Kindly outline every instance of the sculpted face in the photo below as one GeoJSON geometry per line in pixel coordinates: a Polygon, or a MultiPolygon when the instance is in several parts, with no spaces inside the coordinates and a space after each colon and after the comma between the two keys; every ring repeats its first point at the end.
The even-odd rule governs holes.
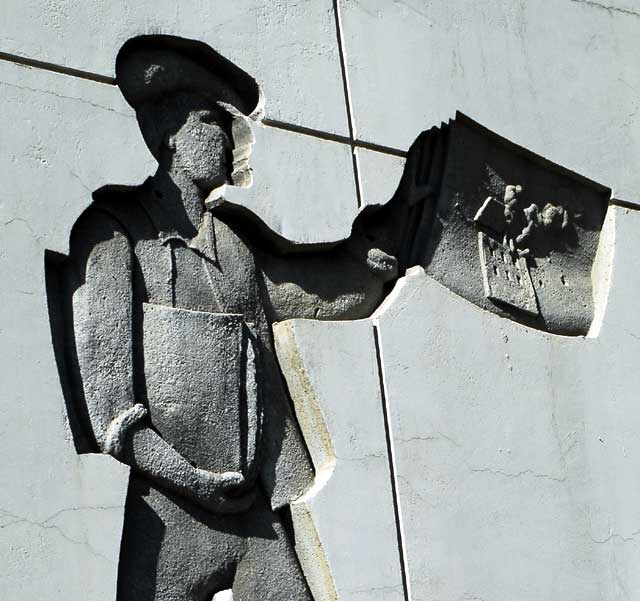
{"type": "Polygon", "coordinates": [[[172,153],[171,168],[182,171],[204,191],[209,191],[227,182],[233,170],[233,141],[231,129],[231,116],[219,107],[213,106],[209,108],[193,110],[188,113],[184,122],[176,132],[169,137],[168,144],[172,153]]]}
{"type": "Polygon", "coordinates": [[[208,192],[224,184],[246,187],[251,184],[251,170],[249,164],[249,158],[255,138],[248,118],[230,104],[219,101],[214,103],[196,98],[191,101],[190,106],[183,106],[183,110],[178,112],[182,118],[170,129],[175,132],[164,138],[170,152],[170,169],[182,171],[204,191],[208,192]]]}
{"type": "Polygon", "coordinates": [[[232,115],[232,126],[231,126],[233,145],[232,158],[232,168],[230,182],[232,185],[240,187],[249,187],[252,183],[252,171],[249,163],[252,147],[256,140],[249,119],[230,104],[218,103],[222,106],[232,115]]]}
{"type": "Polygon", "coordinates": [[[136,113],[142,134],[149,149],[158,161],[160,172],[178,177],[186,187],[189,180],[206,193],[222,191],[224,184],[248,187],[253,180],[248,161],[254,139],[249,119],[259,119],[262,114],[263,98],[257,82],[246,73],[203,43],[170,36],[139,36],[128,41],[119,52],[116,61],[117,82],[123,94],[136,113]]]}

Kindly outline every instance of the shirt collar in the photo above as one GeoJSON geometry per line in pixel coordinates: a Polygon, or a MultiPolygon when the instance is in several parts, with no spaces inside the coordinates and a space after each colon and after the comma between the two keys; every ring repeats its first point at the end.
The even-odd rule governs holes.
{"type": "Polygon", "coordinates": [[[213,263],[218,261],[213,218],[212,214],[208,209],[204,213],[197,233],[193,238],[181,233],[171,219],[166,210],[162,207],[162,203],[155,196],[150,189],[149,193],[144,195],[142,205],[158,233],[158,237],[164,246],[171,241],[179,241],[213,263]]]}
{"type": "Polygon", "coordinates": [[[207,209],[203,215],[201,223],[197,235],[188,242],[187,246],[211,262],[216,263],[218,262],[214,223],[212,213],[207,209]]]}

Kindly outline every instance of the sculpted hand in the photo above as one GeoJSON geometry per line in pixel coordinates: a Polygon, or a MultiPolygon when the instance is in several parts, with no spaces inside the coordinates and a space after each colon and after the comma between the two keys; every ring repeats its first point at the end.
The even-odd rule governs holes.
{"type": "Polygon", "coordinates": [[[369,270],[379,276],[385,282],[395,279],[398,274],[398,261],[395,257],[378,248],[371,248],[367,253],[367,258],[366,260],[369,270]]]}
{"type": "Polygon", "coordinates": [[[196,478],[195,493],[196,501],[206,509],[219,514],[225,514],[240,513],[248,510],[254,502],[255,496],[255,490],[245,491],[240,490],[246,484],[243,474],[236,472],[230,472],[216,473],[196,468],[196,478]]]}
{"type": "Polygon", "coordinates": [[[373,274],[383,282],[387,282],[396,278],[398,274],[398,263],[397,258],[383,250],[377,245],[380,241],[369,235],[355,235],[350,238],[347,243],[345,248],[349,255],[359,263],[364,262],[369,272],[373,274]]]}

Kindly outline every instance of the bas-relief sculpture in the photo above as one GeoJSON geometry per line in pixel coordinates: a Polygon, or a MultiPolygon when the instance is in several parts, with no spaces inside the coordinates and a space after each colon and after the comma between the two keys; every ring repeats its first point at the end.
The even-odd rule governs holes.
{"type": "Polygon", "coordinates": [[[271,324],[288,319],[349,320],[369,317],[409,266],[418,265],[454,292],[492,312],[552,333],[585,334],[593,316],[590,273],[608,200],[607,190],[505,141],[460,114],[449,124],[422,133],[412,145],[398,190],[386,206],[365,208],[354,222],[350,238],[334,244],[294,245],[276,234],[250,212],[224,199],[226,186],[251,186],[252,123],[261,120],[263,97],[254,79],[203,43],[166,36],[144,36],[128,41],[116,57],[117,84],[137,115],[143,137],[158,162],[158,172],[137,188],[101,188],[71,231],[69,257],[50,257],[47,264],[54,344],[78,452],[107,452],[131,467],[119,566],[118,600],[208,600],[221,591],[232,589],[234,598],[301,599],[312,598],[296,555],[288,505],[312,487],[313,467],[290,404],[274,352],[271,324]]]}
{"type": "Polygon", "coordinates": [[[427,186],[433,202],[426,204],[434,227],[425,229],[425,237],[414,246],[413,263],[425,266],[427,274],[457,293],[483,308],[536,328],[558,334],[586,334],[593,318],[591,270],[610,195],[609,190],[508,142],[459,113],[454,121],[428,133],[425,145],[427,161],[420,171],[428,174],[427,186]]]}
{"type": "Polygon", "coordinates": [[[79,449],[109,453],[132,467],[123,531],[118,580],[118,599],[209,599],[217,592],[231,588],[235,598],[306,598],[309,594],[287,533],[287,504],[310,487],[314,474],[292,414],[273,352],[270,323],[293,317],[351,319],[368,315],[379,302],[398,269],[393,239],[401,239],[406,210],[368,212],[359,217],[349,240],[329,248],[298,248],[271,234],[262,223],[224,200],[224,185],[250,185],[251,120],[259,118],[262,99],[256,81],[202,43],[166,37],[144,37],[127,42],[117,57],[116,69],[120,89],[136,111],[142,134],[159,165],[157,173],[137,189],[100,189],[71,232],[69,257],[49,267],[58,274],[50,300],[60,315],[54,322],[54,336],[76,430],[85,436],[79,449]],[[388,239],[377,235],[382,219],[388,239]]]}

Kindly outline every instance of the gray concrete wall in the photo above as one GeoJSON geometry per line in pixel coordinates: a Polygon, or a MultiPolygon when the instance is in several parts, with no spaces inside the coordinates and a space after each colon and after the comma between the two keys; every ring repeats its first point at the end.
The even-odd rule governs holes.
{"type": "MultiPolygon", "coordinates": [[[[5,0],[0,7],[0,181],[0,339],[2,361],[0,371],[0,595],[4,600],[113,600],[127,470],[109,457],[76,454],[65,421],[65,410],[51,343],[43,272],[45,249],[66,253],[70,226],[91,200],[91,192],[106,184],[137,184],[154,170],[154,163],[139,134],[134,114],[113,84],[114,60],[119,46],[132,35],[159,31],[204,40],[254,75],[265,89],[267,124],[257,133],[255,186],[239,199],[281,233],[297,241],[338,240],[346,235],[361,205],[384,202],[392,195],[403,165],[403,153],[417,134],[462,110],[498,133],[614,189],[614,198],[640,206],[640,67],[640,1],[514,0],[500,1],[338,0],[339,15],[332,0],[288,0],[108,2],[5,0]]],[[[447,561],[451,537],[467,546],[466,530],[479,524],[464,524],[453,534],[447,530],[452,510],[443,509],[424,522],[426,540],[437,542],[416,564],[412,540],[405,541],[412,599],[514,599],[523,580],[540,578],[539,599],[640,599],[633,551],[616,563],[640,527],[629,501],[636,493],[634,462],[618,476],[594,487],[596,529],[575,521],[574,493],[565,486],[566,504],[553,506],[565,530],[553,532],[560,544],[540,563],[533,562],[501,588],[491,588],[505,576],[509,546],[473,544],[498,573],[495,580],[477,573],[465,588],[456,584],[462,574],[484,569],[463,557],[455,568],[447,561]],[[583,562],[579,570],[558,576],[562,586],[541,575],[561,556],[565,562],[583,562]],[[616,486],[616,513],[599,499],[616,486]],[[579,547],[563,547],[563,531],[579,547]],[[594,555],[597,543],[609,545],[607,553],[594,555]],[[584,576],[589,582],[577,590],[571,583],[584,576]]],[[[396,332],[384,352],[391,403],[419,403],[425,361],[441,370],[440,379],[459,373],[460,363],[445,363],[437,344],[422,346],[396,332]]],[[[485,318],[454,302],[437,304],[437,286],[419,283],[420,295],[399,296],[404,315],[416,317],[393,328],[429,330],[425,305],[448,320],[470,320],[480,341],[485,318]]],[[[633,381],[618,396],[627,411],[607,424],[607,436],[632,454],[634,433],[623,425],[637,421],[633,381]]],[[[456,458],[443,458],[439,493],[459,477],[479,435],[463,428],[440,433],[466,439],[456,458]]],[[[617,354],[621,361],[607,360],[623,381],[638,361],[635,321],[617,354]]],[[[631,244],[637,219],[635,209],[617,209],[626,225],[615,234],[626,239],[620,263],[635,264],[638,249],[631,244]]],[[[531,503],[526,512],[547,512],[546,505],[532,503],[527,475],[511,488],[503,513],[520,511],[523,497],[531,503]]],[[[510,474],[538,470],[527,464],[494,468],[507,476],[474,475],[497,496],[504,496],[510,474]]],[[[640,288],[634,269],[617,278],[618,294],[633,299],[640,288]]],[[[408,538],[432,504],[414,517],[410,508],[421,508],[407,495],[403,501],[408,538]]],[[[635,308],[619,301],[608,308],[608,323],[624,323],[635,308]]],[[[545,531],[531,525],[508,544],[524,544],[524,537],[541,537],[545,531]]],[[[494,352],[500,340],[480,345],[469,361],[494,352]]],[[[621,456],[612,456],[596,473],[616,470],[621,456]]],[[[544,426],[535,449],[555,433],[544,426]]],[[[472,465],[482,470],[489,464],[479,459],[472,465]]],[[[457,407],[461,420],[469,414],[464,406],[457,407]]],[[[427,382],[440,394],[439,382],[427,382]]],[[[491,529],[476,535],[490,539],[491,529]]],[[[397,546],[396,538],[379,544],[397,546]]],[[[557,484],[549,482],[550,499],[557,484]]],[[[591,481],[581,472],[587,490],[591,481]]]]}

